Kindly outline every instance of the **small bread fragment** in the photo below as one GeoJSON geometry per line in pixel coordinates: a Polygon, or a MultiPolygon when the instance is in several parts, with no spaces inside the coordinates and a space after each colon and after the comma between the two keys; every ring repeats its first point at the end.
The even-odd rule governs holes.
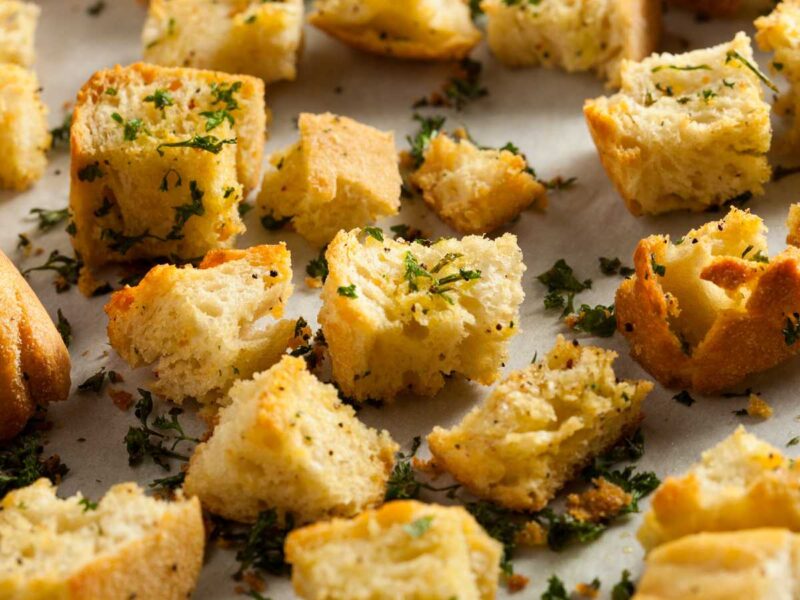
{"type": "Polygon", "coordinates": [[[283,243],[275,246],[257,246],[244,250],[216,250],[208,253],[197,269],[189,265],[182,268],[171,265],[159,265],[150,270],[137,286],[124,288],[114,293],[104,309],[109,317],[108,332],[111,345],[130,366],[135,368],[154,363],[157,378],[150,387],[156,393],[178,403],[189,396],[203,403],[219,402],[236,379],[247,378],[277,362],[294,336],[295,320],[271,320],[265,325],[256,322],[263,317],[281,318],[285,303],[293,292],[290,254],[283,243]]]}
{"type": "Polygon", "coordinates": [[[761,527],[780,527],[800,532],[800,466],[771,445],[748,433],[741,425],[735,432],[712,448],[703,453],[700,462],[691,467],[684,476],[666,478],[653,495],[651,505],[637,534],[642,545],[649,550],[661,544],[693,533],[750,529],[761,527]]]}
{"type": "Polygon", "coordinates": [[[90,268],[106,263],[164,256],[190,260],[204,255],[210,249],[232,245],[237,234],[245,230],[236,208],[247,192],[259,183],[266,124],[263,81],[252,77],[191,69],[161,67],[140,63],[127,67],[117,67],[95,73],[79,92],[71,126],[72,154],[70,204],[76,228],[72,244],[90,268]]]}
{"type": "Polygon", "coordinates": [[[115,484],[96,504],[78,494],[65,499],[56,498],[56,488],[46,479],[40,479],[31,485],[11,492],[2,500],[0,514],[0,594],[5,598],[47,598],[63,600],[92,600],[145,598],[149,600],[184,600],[192,595],[202,565],[205,536],[200,504],[196,498],[168,502],[149,497],[134,483],[115,484]]]}
{"type": "Polygon", "coordinates": [[[794,600],[800,585],[800,536],[785,529],[764,528],[736,532],[696,534],[671,542],[653,551],[646,559],[644,575],[639,582],[633,600],[794,600]]]}
{"type": "MultiPolygon", "coordinates": [[[[34,41],[37,24],[41,9],[34,3],[15,0],[0,0],[0,63],[12,63],[24,67],[29,67],[33,64],[35,57],[34,41]]],[[[6,67],[0,66],[0,74],[6,67]]]]}
{"type": "Polygon", "coordinates": [[[507,342],[519,329],[519,307],[524,298],[521,281],[525,267],[515,235],[506,234],[494,240],[476,236],[420,243],[383,237],[382,241],[367,233],[354,230],[339,233],[325,252],[330,270],[322,291],[323,304],[318,319],[329,347],[333,376],[342,393],[360,402],[369,399],[392,400],[399,393],[406,391],[430,397],[443,387],[446,375],[458,373],[486,386],[496,381],[507,355],[507,342]]]}
{"type": "Polygon", "coordinates": [[[304,8],[303,0],[155,0],[149,3],[147,20],[142,33],[145,62],[167,66],[201,68],[259,77],[267,83],[280,80],[295,80],[297,56],[301,46],[304,8]]]}
{"type": "Polygon", "coordinates": [[[621,69],[621,91],[613,96],[586,100],[584,114],[605,170],[633,215],[656,214],[677,210],[702,211],[734,199],[764,194],[763,185],[772,177],[766,155],[771,143],[770,105],[766,102],[749,39],[744,33],[738,33],[731,42],[679,55],[656,54],[640,62],[623,61],[621,69]]]}
{"type": "Polygon", "coordinates": [[[611,365],[618,354],[595,347],[583,347],[560,336],[546,358],[512,374],[495,388],[491,395],[466,415],[459,424],[449,430],[436,426],[427,439],[436,464],[450,473],[474,494],[512,509],[535,511],[542,509],[556,493],[596,456],[606,451],[625,435],[634,431],[641,420],[641,404],[653,386],[649,381],[618,381],[611,365]]]}
{"type": "Polygon", "coordinates": [[[455,140],[442,132],[434,138],[425,151],[423,164],[411,175],[411,182],[420,188],[425,201],[443,221],[461,233],[470,234],[488,233],[513,220],[526,208],[532,205],[544,209],[547,205],[547,195],[545,187],[538,181],[523,156],[505,149],[478,148],[468,139],[455,140]]]}
{"type": "Polygon", "coordinates": [[[557,0],[510,2],[506,0],[485,0],[480,4],[488,18],[488,43],[494,55],[505,64],[513,67],[540,66],[549,68],[558,67],[570,72],[591,70],[618,86],[620,62],[624,59],[637,61],[643,59],[656,49],[661,34],[661,3],[657,0],[579,0],[568,2],[557,0]]]}
{"type": "Polygon", "coordinates": [[[63,340],[45,309],[34,292],[10,260],[0,250],[0,440],[10,439],[20,432],[39,406],[45,406],[50,402],[62,401],[68,398],[71,384],[70,373],[70,357],[63,340]]]}
{"type": "Polygon", "coordinates": [[[481,39],[481,32],[473,23],[466,0],[316,0],[308,21],[313,25],[350,46],[371,53],[408,59],[431,60],[458,60],[468,55],[481,39]]]}
{"type": "Polygon", "coordinates": [[[634,255],[636,274],[622,283],[617,291],[615,303],[618,329],[629,341],[632,356],[655,378],[667,387],[693,389],[702,394],[713,394],[731,389],[751,374],[766,370],[780,363],[798,352],[800,301],[800,249],[791,246],[771,258],[767,257],[766,229],[761,218],[732,207],[727,216],[719,221],[707,223],[674,243],[667,236],[655,235],[640,241],[634,255]]]}
{"type": "Polygon", "coordinates": [[[35,73],[17,65],[0,61],[0,157],[0,189],[24,190],[40,179],[44,172],[47,162],[46,153],[52,143],[47,124],[47,107],[41,102],[39,81],[35,73]]]}
{"type": "Polygon", "coordinates": [[[375,431],[360,422],[352,408],[342,403],[335,388],[321,382],[307,370],[304,359],[286,356],[268,371],[255,375],[253,380],[237,382],[229,392],[230,404],[222,410],[211,438],[197,447],[189,465],[184,488],[187,494],[198,496],[205,508],[226,518],[244,522],[254,522],[262,511],[273,508],[283,520],[290,514],[297,525],[335,516],[349,517],[382,502],[398,446],[386,431],[375,431]]]}
{"type": "Polygon", "coordinates": [[[793,115],[794,123],[788,138],[789,144],[794,145],[800,143],[800,0],[782,0],[769,15],[758,18],[755,22],[757,33],[755,38],[761,50],[775,52],[770,64],[772,73],[783,75],[790,85],[789,91],[778,99],[774,108],[780,113],[793,115]]]}
{"type": "Polygon", "coordinates": [[[262,212],[276,220],[290,218],[294,229],[313,244],[324,246],[340,231],[368,225],[378,218],[398,214],[402,181],[392,132],[383,132],[348,118],[326,113],[317,115],[301,112],[298,122],[300,140],[288,148],[272,155],[269,162],[276,168],[266,173],[257,203],[262,212]]]}
{"type": "Polygon", "coordinates": [[[493,600],[496,594],[502,546],[489,536],[463,507],[426,504],[411,500],[389,502],[377,510],[369,510],[350,520],[335,519],[292,531],[287,538],[285,548],[287,560],[292,566],[292,580],[295,591],[301,598],[309,600],[365,599],[376,600],[391,600],[424,598],[428,600],[493,600]]]}

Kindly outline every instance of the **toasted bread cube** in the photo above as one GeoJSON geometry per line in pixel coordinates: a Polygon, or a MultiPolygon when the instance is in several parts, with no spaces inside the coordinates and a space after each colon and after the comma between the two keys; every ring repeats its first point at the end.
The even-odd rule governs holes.
{"type": "Polygon", "coordinates": [[[670,543],[653,551],[646,559],[644,575],[639,582],[633,600],[729,600],[733,599],[764,600],[791,600],[797,597],[797,590],[800,583],[800,536],[783,529],[764,528],[732,533],[705,533],[689,536],[670,543]]]}
{"type": "Polygon", "coordinates": [[[676,210],[702,211],[734,199],[764,194],[763,184],[770,179],[771,172],[766,155],[771,143],[770,107],[765,101],[749,38],[740,32],[732,42],[679,55],[664,54],[652,56],[639,63],[624,61],[621,68],[622,90],[617,95],[586,101],[584,114],[605,170],[633,215],[656,214],[676,210]]]}
{"type": "Polygon", "coordinates": [[[267,83],[280,80],[295,80],[297,56],[301,46],[304,8],[303,0],[283,0],[266,2],[259,0],[152,0],[149,5],[147,18],[142,35],[145,61],[166,66],[202,68],[260,77],[267,83]]]}
{"type": "Polygon", "coordinates": [[[800,532],[800,466],[771,445],[748,433],[741,425],[734,433],[703,454],[700,462],[691,467],[684,476],[666,478],[653,495],[651,505],[638,532],[638,539],[647,550],[681,537],[700,532],[733,531],[763,527],[780,527],[800,532]]]}
{"type": "Polygon", "coordinates": [[[756,40],[761,50],[774,52],[774,57],[770,64],[772,72],[782,74],[790,84],[790,90],[778,100],[775,107],[778,112],[794,115],[794,123],[788,141],[793,145],[800,143],[800,0],[784,0],[777,5],[772,13],[754,21],[757,31],[756,40]]]}
{"type": "Polygon", "coordinates": [[[472,21],[469,8],[465,0],[316,0],[313,13],[308,17],[311,24],[352,47],[371,53],[407,59],[430,60],[455,60],[463,58],[478,44],[482,37],[480,31],[472,21]]]}
{"type": "Polygon", "coordinates": [[[175,402],[191,397],[201,402],[219,401],[236,379],[246,378],[278,361],[294,336],[295,320],[286,319],[259,325],[257,321],[265,316],[281,317],[285,303],[293,292],[290,254],[283,244],[273,246],[256,246],[246,250],[218,250],[210,252],[196,270],[191,265],[181,268],[170,265],[159,265],[150,270],[137,286],[124,288],[113,294],[105,309],[109,317],[108,334],[111,345],[129,365],[135,368],[154,363],[157,377],[151,387],[153,391],[175,402]]]}
{"type": "Polygon", "coordinates": [[[203,561],[205,534],[200,504],[196,498],[185,500],[180,494],[175,502],[166,502],[148,496],[134,483],[115,484],[96,504],[78,494],[65,499],[57,498],[55,489],[47,479],[39,479],[34,484],[8,493],[0,505],[0,592],[4,598],[79,600],[109,598],[146,598],[150,600],[184,600],[192,595],[203,561]]]}
{"type": "Polygon", "coordinates": [[[70,203],[76,227],[73,244],[90,268],[111,261],[127,261],[145,257],[172,256],[189,260],[205,254],[209,249],[230,246],[244,228],[236,207],[246,192],[258,185],[265,136],[266,118],[263,82],[256,78],[208,71],[137,64],[127,67],[117,67],[95,73],[79,92],[71,127],[72,158],[70,203]]]}
{"type": "Polygon", "coordinates": [[[287,538],[285,546],[287,560],[292,566],[292,580],[295,591],[301,598],[311,600],[335,599],[406,600],[421,598],[428,600],[493,600],[496,594],[502,546],[489,536],[463,507],[436,505],[407,500],[391,502],[376,510],[368,510],[352,520],[335,519],[292,531],[287,538]]]}
{"type": "Polygon", "coordinates": [[[40,87],[35,73],[14,64],[0,62],[0,157],[0,189],[24,190],[41,178],[47,163],[46,153],[50,146],[51,140],[47,125],[47,109],[41,100],[39,91],[40,87]]]}
{"type": "Polygon", "coordinates": [[[290,218],[295,230],[315,245],[324,246],[340,231],[367,225],[382,217],[397,214],[400,205],[401,181],[393,132],[385,133],[347,118],[326,113],[318,115],[302,113],[299,117],[300,140],[289,148],[271,156],[270,161],[275,168],[265,174],[258,204],[263,212],[278,220],[290,218]]]}
{"type": "Polygon", "coordinates": [[[542,66],[548,68],[558,67],[570,72],[593,71],[614,85],[619,85],[619,70],[622,59],[641,60],[656,50],[661,31],[661,3],[657,0],[579,0],[568,2],[561,0],[545,0],[537,2],[509,2],[505,0],[484,0],[481,5],[488,18],[488,43],[494,55],[505,64],[514,67],[542,66]]]}
{"type": "Polygon", "coordinates": [[[386,431],[375,431],[360,422],[352,408],[342,403],[334,386],[321,382],[309,372],[303,359],[287,356],[269,370],[258,374],[252,380],[237,382],[230,391],[230,405],[222,409],[212,437],[198,446],[191,460],[185,482],[186,494],[198,496],[207,509],[226,518],[244,522],[254,522],[262,510],[273,509],[285,520],[290,513],[295,523],[302,524],[334,516],[351,516],[382,502],[398,446],[386,431]]]}
{"type": "Polygon", "coordinates": [[[609,449],[625,435],[634,432],[641,419],[641,403],[654,386],[648,381],[619,381],[611,365],[618,355],[614,352],[568,342],[559,335],[555,346],[545,359],[512,374],[498,386],[486,400],[467,414],[459,424],[450,429],[435,427],[427,439],[436,465],[448,471],[474,494],[516,510],[541,510],[555,494],[595,457],[609,449]]]}
{"type": "Polygon", "coordinates": [[[529,168],[524,157],[507,150],[483,149],[477,147],[467,139],[454,140],[445,134],[439,134],[431,142],[425,151],[423,164],[411,176],[412,183],[420,188],[425,201],[443,221],[461,233],[468,234],[488,233],[513,220],[526,208],[532,205],[544,209],[547,204],[546,190],[529,168]]]}
{"type": "Polygon", "coordinates": [[[670,0],[671,3],[704,16],[723,17],[741,16],[762,14],[771,10],[781,0],[670,0]]]}
{"type": "Polygon", "coordinates": [[[515,235],[506,234],[494,240],[471,235],[460,240],[446,239],[421,244],[385,238],[381,241],[371,235],[355,230],[339,233],[326,250],[329,274],[323,287],[319,321],[329,347],[333,376],[342,392],[358,401],[373,399],[390,400],[403,391],[432,396],[443,387],[447,375],[457,373],[488,386],[497,379],[507,355],[507,341],[519,331],[519,307],[524,297],[521,282],[525,267],[515,235]]]}
{"type": "Polygon", "coordinates": [[[750,374],[767,370],[799,352],[797,315],[800,311],[800,249],[791,246],[771,258],[767,257],[766,229],[761,218],[733,207],[724,219],[706,224],[672,244],[667,236],[655,235],[639,241],[634,257],[635,275],[620,285],[615,301],[618,330],[628,339],[633,357],[655,378],[667,387],[695,390],[706,395],[733,389],[750,374]]]}
{"type": "MultiPolygon", "coordinates": [[[[0,63],[13,63],[23,67],[29,67],[33,64],[35,56],[34,40],[38,20],[41,10],[36,4],[14,0],[0,0],[0,63]]],[[[6,68],[2,67],[0,72],[6,68]]]]}
{"type": "Polygon", "coordinates": [[[787,245],[796,246],[800,246],[800,203],[793,203],[790,207],[786,223],[787,229],[788,231],[786,241],[787,245]]]}

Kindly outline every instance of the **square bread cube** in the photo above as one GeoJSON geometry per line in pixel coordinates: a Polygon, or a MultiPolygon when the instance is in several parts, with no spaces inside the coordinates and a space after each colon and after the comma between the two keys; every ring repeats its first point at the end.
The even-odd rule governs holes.
{"type": "Polygon", "coordinates": [[[150,387],[156,393],[178,403],[188,396],[205,403],[219,401],[236,379],[249,377],[277,362],[294,336],[295,320],[256,322],[265,317],[281,318],[285,303],[293,292],[290,254],[283,244],[272,246],[257,246],[244,250],[216,250],[209,253],[196,270],[191,265],[181,268],[171,265],[159,265],[150,270],[137,286],[124,288],[114,293],[104,309],[109,317],[108,334],[111,345],[130,366],[135,368],[155,363],[156,379],[150,387]]]}
{"type": "Polygon", "coordinates": [[[291,513],[294,524],[303,524],[335,516],[352,516],[383,501],[387,480],[393,468],[397,446],[388,433],[369,428],[356,417],[353,408],[342,403],[335,387],[321,382],[307,370],[305,360],[287,356],[269,370],[255,375],[252,380],[237,382],[229,392],[230,404],[221,410],[211,438],[197,447],[188,467],[184,489],[189,496],[197,495],[208,510],[229,519],[253,523],[262,511],[273,508],[283,520],[291,513]]]}
{"type": "Polygon", "coordinates": [[[630,344],[631,354],[650,374],[666,387],[692,389],[704,394],[713,394],[733,390],[751,374],[768,370],[800,352],[800,340],[794,333],[800,308],[800,249],[791,245],[773,257],[768,256],[766,229],[761,218],[733,207],[725,218],[707,223],[672,243],[669,236],[654,235],[639,241],[634,256],[635,275],[621,283],[615,298],[617,328],[630,344]]]}
{"type": "Polygon", "coordinates": [[[488,43],[494,55],[505,64],[514,67],[541,66],[549,68],[558,67],[570,72],[591,70],[614,85],[618,85],[620,63],[623,59],[642,60],[657,48],[661,30],[661,2],[657,0],[549,0],[513,2],[506,0],[485,0],[480,4],[488,19],[488,43]]]}
{"type": "Polygon", "coordinates": [[[477,147],[467,139],[454,140],[445,134],[439,134],[431,142],[425,151],[423,164],[411,175],[411,182],[421,190],[424,200],[443,221],[459,232],[465,234],[488,233],[515,219],[524,209],[532,205],[544,209],[547,205],[547,195],[545,187],[536,180],[524,157],[511,151],[477,147]]]}
{"type": "Polygon", "coordinates": [[[397,214],[400,206],[401,180],[393,132],[383,132],[348,118],[327,113],[318,115],[302,113],[299,117],[300,140],[289,148],[269,157],[274,169],[266,173],[257,203],[262,212],[277,220],[289,218],[295,230],[312,243],[321,246],[327,244],[339,231],[367,225],[382,217],[397,214]]]}
{"type": "Polygon", "coordinates": [[[200,504],[196,498],[186,499],[179,493],[175,501],[168,502],[148,496],[134,483],[122,483],[113,486],[95,503],[79,494],[63,499],[56,496],[56,489],[47,479],[41,478],[31,485],[9,492],[0,503],[0,588],[3,599],[87,600],[110,599],[184,600],[193,594],[203,562],[205,534],[200,504]]]}
{"type": "Polygon", "coordinates": [[[323,304],[318,319],[329,347],[333,377],[343,394],[358,401],[370,399],[391,400],[399,393],[407,391],[431,397],[444,386],[446,375],[459,374],[484,385],[494,383],[507,356],[507,343],[519,330],[519,309],[524,297],[521,282],[525,267],[515,235],[506,234],[494,240],[477,236],[410,243],[385,237],[379,231],[365,232],[354,230],[339,233],[326,250],[329,272],[322,293],[323,304]]]}
{"type": "Polygon", "coordinates": [[[292,531],[287,538],[285,548],[287,560],[292,566],[292,580],[295,591],[301,598],[309,600],[342,599],[398,600],[423,598],[427,600],[493,600],[496,595],[502,549],[501,544],[489,536],[463,507],[437,505],[408,500],[390,502],[376,510],[368,510],[352,520],[335,519],[292,531]]]}
{"type": "Polygon", "coordinates": [[[781,527],[800,533],[800,466],[773,446],[752,435],[740,425],[735,432],[712,448],[703,453],[700,461],[689,469],[685,475],[668,477],[654,493],[650,507],[637,534],[639,541],[648,550],[667,542],[695,533],[752,529],[762,527],[781,527]]]}
{"type": "Polygon", "coordinates": [[[446,470],[474,494],[515,510],[538,511],[545,507],[558,491],[596,457],[614,446],[623,436],[634,432],[642,418],[641,403],[654,386],[648,381],[617,380],[612,365],[618,354],[595,347],[581,347],[577,342],[569,342],[559,335],[555,345],[546,358],[512,374],[494,389],[491,395],[450,430],[436,426],[427,439],[436,465],[446,470]]]}
{"type": "Polygon", "coordinates": [[[757,32],[755,38],[761,50],[775,52],[770,64],[772,72],[784,76],[790,85],[789,91],[779,98],[775,106],[776,110],[782,113],[793,115],[794,122],[788,141],[793,147],[800,143],[800,0],[782,0],[773,12],[756,20],[755,25],[757,32]]]}
{"type": "Polygon", "coordinates": [[[29,67],[33,64],[35,57],[35,50],[34,45],[36,28],[41,9],[36,4],[14,0],[0,0],[0,63],[13,63],[25,67],[29,67]]]}
{"type": "Polygon", "coordinates": [[[149,5],[147,18],[142,35],[145,62],[168,66],[201,68],[259,77],[267,83],[280,80],[295,80],[297,56],[302,44],[302,32],[304,9],[303,0],[174,0],[152,0],[149,5]]]}
{"type": "Polygon", "coordinates": [[[766,100],[748,36],[739,32],[733,41],[680,55],[664,54],[654,55],[639,63],[624,61],[621,70],[622,90],[617,95],[586,101],[584,114],[605,170],[633,215],[662,213],[675,210],[702,211],[729,201],[764,194],[763,185],[772,177],[766,155],[771,143],[770,107],[766,100]]]}
{"type": "Polygon", "coordinates": [[[0,62],[0,157],[0,189],[25,190],[41,177],[47,164],[46,153],[50,146],[51,139],[47,123],[47,109],[40,98],[38,78],[35,73],[15,64],[0,62]]]}
{"type": "Polygon", "coordinates": [[[309,17],[310,23],[328,34],[357,49],[376,54],[408,59],[429,60],[457,60],[465,57],[481,40],[481,33],[472,21],[469,6],[464,0],[315,0],[314,11],[309,17]]]}
{"type": "Polygon", "coordinates": [[[88,266],[153,257],[197,258],[213,248],[231,246],[237,234],[245,230],[236,208],[247,192],[258,185],[265,137],[266,119],[263,82],[257,78],[191,69],[161,67],[139,64],[96,72],[79,92],[71,126],[72,154],[70,204],[76,228],[72,243],[88,266]]]}
{"type": "Polygon", "coordinates": [[[731,533],[703,533],[682,538],[658,548],[647,556],[644,573],[637,585],[637,590],[633,600],[794,600],[800,585],[800,536],[783,529],[764,528],[731,533]]]}

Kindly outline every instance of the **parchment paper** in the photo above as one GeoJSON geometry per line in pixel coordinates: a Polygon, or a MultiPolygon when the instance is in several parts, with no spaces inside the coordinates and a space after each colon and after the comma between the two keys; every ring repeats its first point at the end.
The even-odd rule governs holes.
{"type": "MultiPolygon", "coordinates": [[[[490,95],[459,113],[447,111],[450,126],[465,124],[474,138],[486,145],[500,146],[511,140],[522,149],[541,178],[577,176],[574,189],[553,193],[547,213],[527,212],[507,229],[518,236],[528,269],[524,281],[526,300],[522,308],[522,332],[513,339],[506,372],[526,366],[536,351],[542,354],[551,347],[557,333],[566,331],[555,312],[543,309],[544,288],[534,278],[563,256],[581,278],[593,278],[594,287],[579,296],[579,302],[610,304],[620,278],[599,273],[598,256],[619,257],[630,266],[636,241],[652,233],[670,233],[674,238],[720,214],[676,214],[655,218],[633,218],[626,210],[602,170],[582,117],[583,100],[604,93],[603,83],[588,74],[573,75],[541,69],[509,70],[493,59],[483,43],[473,55],[483,62],[490,95]]],[[[300,111],[339,113],[396,133],[398,149],[405,148],[404,134],[414,132],[411,103],[439,88],[453,70],[451,66],[395,61],[356,52],[308,27],[298,81],[268,86],[268,104],[273,112],[268,154],[296,140],[293,120],[300,111]]],[[[764,422],[731,414],[746,404],[746,399],[700,398],[690,409],[671,399],[675,392],[657,386],[645,403],[646,454],[638,466],[662,476],[683,471],[701,452],[729,434],[741,423],[779,448],[800,431],[796,388],[800,382],[800,358],[747,381],[775,408],[774,418],[764,422]]],[[[37,36],[37,70],[53,126],[61,124],[64,104],[73,101],[78,88],[96,69],[139,61],[144,9],[132,0],[110,0],[99,17],[88,16],[86,10],[95,0],[41,0],[43,12],[37,36]]],[[[60,488],[61,496],[80,491],[95,500],[113,483],[132,480],[145,485],[165,472],[151,464],[131,469],[122,439],[136,417],[115,407],[108,396],[74,393],[68,402],[52,406],[48,415],[54,422],[46,452],[58,452],[71,469],[60,488]]],[[[625,567],[638,577],[643,553],[633,537],[641,516],[637,514],[607,531],[600,540],[555,553],[546,549],[519,550],[515,570],[531,578],[531,586],[517,597],[538,598],[550,574],[558,574],[569,587],[599,576],[605,598],[625,567]]],[[[56,295],[50,273],[34,273],[28,279],[53,317],[60,307],[73,326],[74,338],[71,348],[73,388],[104,366],[124,374],[123,388],[132,392],[150,377],[147,368],[133,374],[108,345],[102,308],[108,297],[85,299],[76,289],[56,295]]],[[[0,192],[0,246],[22,269],[41,263],[54,248],[71,255],[68,237],[61,226],[47,234],[31,234],[34,244],[45,249],[43,256],[25,258],[16,248],[17,234],[36,229],[27,215],[31,207],[64,208],[68,201],[68,151],[53,151],[45,178],[25,193],[0,192]]],[[[435,399],[405,398],[382,409],[365,408],[359,414],[368,424],[385,428],[406,448],[414,435],[426,435],[434,425],[452,425],[490,390],[455,377],[435,399]]],[[[319,293],[304,286],[305,264],[317,253],[296,234],[263,230],[255,210],[246,216],[248,232],[238,240],[240,247],[286,239],[293,254],[296,290],[288,306],[289,316],[303,316],[315,327],[319,293]]],[[[666,49],[682,51],[681,38],[694,49],[729,40],[738,29],[754,33],[750,20],[720,20],[700,24],[691,14],[672,10],[666,17],[666,49]]],[[[769,185],[767,195],[747,204],[770,226],[770,252],[782,250],[788,204],[799,199],[800,175],[769,185]]],[[[194,598],[205,600],[236,597],[230,576],[237,568],[231,551],[211,550],[194,598]]],[[[453,234],[418,200],[404,201],[400,217],[379,223],[385,228],[401,221],[418,227],[430,237],[453,234]]],[[[618,334],[609,339],[582,339],[618,351],[617,374],[623,377],[648,377],[629,357],[626,343],[618,334]]],[[[288,580],[270,578],[266,595],[276,600],[293,597],[288,580]]],[[[766,72],[767,57],[758,57],[766,72]]]]}

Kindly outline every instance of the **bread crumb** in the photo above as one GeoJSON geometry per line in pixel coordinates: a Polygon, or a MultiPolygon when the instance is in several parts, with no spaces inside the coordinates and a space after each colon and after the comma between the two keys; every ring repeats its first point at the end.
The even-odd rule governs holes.
{"type": "Polygon", "coordinates": [[[545,545],[547,540],[547,532],[544,527],[535,521],[530,521],[523,526],[523,527],[516,536],[515,541],[518,545],[528,547],[545,545]]]}
{"type": "Polygon", "coordinates": [[[511,574],[507,579],[506,583],[509,593],[515,593],[522,590],[526,588],[529,582],[529,578],[520,574],[511,574]]]}
{"type": "Polygon", "coordinates": [[[598,588],[591,584],[581,583],[577,583],[575,590],[580,596],[588,598],[596,598],[599,594],[598,588]]]}
{"type": "Polygon", "coordinates": [[[597,523],[615,516],[632,502],[632,496],[620,487],[601,477],[592,481],[594,487],[580,494],[570,494],[567,498],[567,511],[571,516],[580,521],[597,523]]]}
{"type": "Polygon", "coordinates": [[[133,395],[124,390],[109,388],[108,393],[109,397],[111,397],[113,404],[123,412],[127,412],[133,404],[133,395]]]}
{"type": "Polygon", "coordinates": [[[756,393],[751,393],[749,397],[748,405],[746,410],[749,416],[765,420],[770,419],[773,415],[773,410],[771,406],[756,393]]]}

